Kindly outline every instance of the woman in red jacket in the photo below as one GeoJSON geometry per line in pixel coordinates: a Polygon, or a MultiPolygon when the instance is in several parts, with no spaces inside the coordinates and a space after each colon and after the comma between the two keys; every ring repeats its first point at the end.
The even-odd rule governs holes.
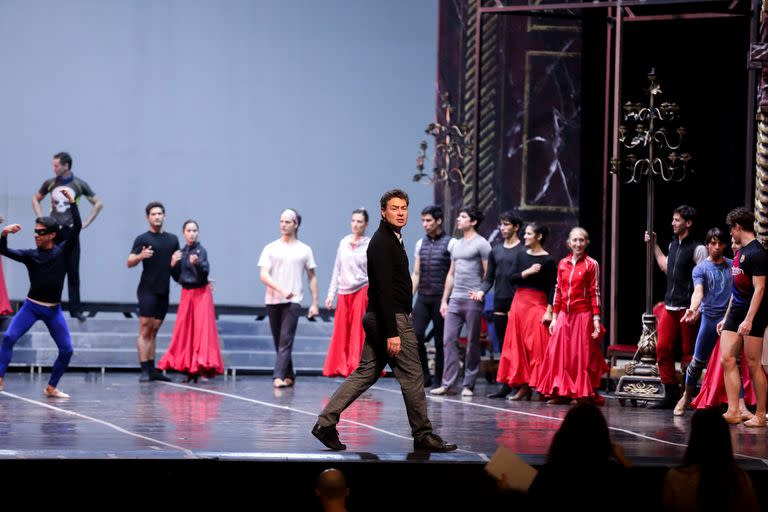
{"type": "Polygon", "coordinates": [[[542,395],[553,397],[548,403],[569,403],[573,400],[593,398],[601,406],[604,400],[594,390],[600,386],[601,377],[608,369],[601,347],[601,339],[605,331],[600,322],[601,300],[599,284],[600,276],[599,264],[585,253],[589,240],[587,231],[579,226],[570,231],[567,244],[573,253],[559,261],[557,272],[557,282],[553,305],[553,319],[550,325],[551,338],[541,365],[538,390],[542,395]]]}

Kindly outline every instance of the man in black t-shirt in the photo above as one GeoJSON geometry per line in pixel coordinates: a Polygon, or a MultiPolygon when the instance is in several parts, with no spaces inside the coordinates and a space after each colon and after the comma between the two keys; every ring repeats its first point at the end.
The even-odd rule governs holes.
{"type": "Polygon", "coordinates": [[[768,396],[768,384],[761,364],[764,334],[768,323],[768,310],[765,299],[766,276],[768,272],[768,255],[760,242],[756,240],[754,227],[755,219],[751,211],[743,207],[732,210],[727,216],[727,222],[734,242],[741,245],[741,249],[734,255],[732,270],[733,278],[733,289],[731,299],[723,320],[718,324],[717,328],[721,335],[720,342],[721,358],[725,388],[728,400],[728,409],[723,416],[728,423],[734,424],[743,423],[747,427],[766,428],[766,400],[768,396]],[[742,349],[751,375],[757,400],[756,411],[754,417],[743,417],[739,411],[740,378],[736,360],[742,349]]]}
{"type": "Polygon", "coordinates": [[[79,271],[80,249],[79,237],[72,237],[73,221],[69,203],[61,191],[67,189],[78,204],[81,196],[85,196],[93,206],[82,224],[83,229],[87,228],[100,212],[103,206],[101,201],[86,182],[74,176],[71,170],[72,166],[72,158],[67,152],[61,152],[54,155],[53,166],[55,177],[45,181],[32,199],[33,209],[37,217],[43,217],[40,201],[50,192],[51,202],[50,215],[60,225],[60,230],[57,236],[59,241],[72,239],[71,244],[72,250],[68,253],[67,268],[67,278],[70,315],[82,321],[86,320],[80,301],[80,286],[79,271]]]}
{"type": "Polygon", "coordinates": [[[169,300],[169,286],[171,271],[171,261],[173,253],[180,249],[177,236],[162,231],[165,213],[164,206],[158,202],[151,202],[145,209],[150,229],[136,238],[127,262],[129,269],[142,262],[143,268],[137,292],[139,308],[140,330],[138,341],[138,353],[141,366],[141,383],[153,380],[171,381],[155,368],[156,335],[167,313],[169,300]]]}

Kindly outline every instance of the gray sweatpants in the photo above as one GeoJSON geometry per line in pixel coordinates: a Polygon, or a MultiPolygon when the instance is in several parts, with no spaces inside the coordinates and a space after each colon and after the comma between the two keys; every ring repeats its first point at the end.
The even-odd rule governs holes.
{"type": "Polygon", "coordinates": [[[323,427],[333,426],[338,423],[342,412],[355,400],[378,380],[388,362],[400,384],[413,437],[419,439],[432,431],[432,426],[427,416],[426,398],[424,393],[422,369],[418,352],[418,343],[409,316],[401,313],[396,314],[397,329],[401,342],[401,352],[395,357],[391,359],[387,353],[386,338],[379,332],[375,313],[367,312],[363,319],[363,326],[366,336],[361,355],[360,365],[342,384],[334,394],[318,418],[317,423],[323,427]]]}
{"type": "Polygon", "coordinates": [[[455,389],[459,371],[459,346],[458,339],[465,322],[467,326],[467,345],[464,372],[463,387],[474,389],[479,371],[480,359],[480,331],[483,308],[483,302],[468,299],[451,299],[449,303],[448,312],[445,319],[444,336],[444,370],[442,382],[442,386],[448,389],[455,389]]]}

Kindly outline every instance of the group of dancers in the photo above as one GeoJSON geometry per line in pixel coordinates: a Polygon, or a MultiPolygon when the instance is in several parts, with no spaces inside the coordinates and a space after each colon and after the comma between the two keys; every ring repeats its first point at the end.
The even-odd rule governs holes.
{"type": "MultiPolygon", "coordinates": [[[[493,327],[502,349],[496,379],[501,385],[489,398],[530,399],[534,390],[551,404],[585,401],[602,404],[604,400],[597,390],[608,368],[600,346],[605,330],[601,323],[600,264],[588,255],[589,235],[582,226],[571,229],[566,242],[571,253],[557,263],[545,249],[548,227],[534,222],[525,223],[513,212],[503,212],[497,222],[502,241],[494,247],[477,231],[485,216],[475,207],[462,207],[456,220],[457,239],[444,232],[442,208],[433,204],[420,212],[424,235],[415,245],[413,271],[408,277],[407,296],[423,386],[433,395],[473,396],[480,367],[480,334],[486,296],[493,290],[493,327]],[[431,323],[435,346],[434,377],[427,356],[427,327],[431,323]],[[466,325],[467,341],[461,381],[459,336],[466,325]]],[[[668,279],[664,305],[659,311],[657,355],[665,396],[652,407],[673,409],[677,416],[690,406],[706,407],[727,400],[726,420],[752,426],[766,426],[766,376],[761,364],[763,333],[768,323],[768,302],[763,300],[768,257],[754,234],[754,215],[744,207],[733,210],[726,219],[735,251],[734,260],[724,257],[729,238],[719,227],[709,230],[702,246],[691,235],[696,209],[683,205],[672,213],[673,240],[664,254],[652,234],[645,233],[646,243],[653,243],[657,263],[668,279]],[[681,388],[675,370],[675,353],[681,351],[686,385],[681,388]],[[698,382],[714,351],[718,356],[699,393],[698,382]],[[746,410],[745,401],[756,405],[756,415],[746,410]],[[737,359],[743,357],[741,377],[737,359]]],[[[161,370],[182,371],[190,382],[224,372],[215,318],[207,252],[198,240],[199,224],[190,219],[181,226],[186,245],[181,247],[176,236],[164,231],[165,207],[154,201],[145,208],[149,230],[136,238],[127,261],[128,268],[143,264],[137,293],[140,324],[138,341],[141,381],[169,380],[161,370]],[[156,335],[167,313],[171,277],[183,287],[170,347],[155,367],[156,335]]],[[[59,152],[53,159],[55,177],[45,182],[32,201],[36,213],[45,194],[51,192],[51,215],[36,217],[34,249],[20,250],[8,247],[8,236],[21,230],[20,224],[6,225],[0,238],[0,254],[27,266],[31,285],[26,300],[9,325],[0,348],[0,390],[15,342],[39,319],[45,323],[59,349],[45,394],[52,397],[67,397],[57,386],[72,357],[71,337],[60,306],[64,277],[69,277],[72,316],[84,320],[79,300],[79,232],[93,221],[103,206],[86,182],[72,175],[72,156],[59,152]],[[83,222],[77,202],[84,195],[94,206],[83,222]]],[[[340,241],[324,306],[336,309],[333,334],[322,374],[349,378],[365,358],[365,314],[387,304],[386,315],[393,311],[391,290],[385,299],[374,299],[369,287],[372,248],[366,232],[370,215],[362,207],[351,212],[351,233],[340,241]]],[[[311,248],[297,239],[302,217],[294,208],[280,214],[280,238],[265,246],[258,260],[261,281],[267,286],[265,301],[276,352],[273,387],[293,387],[296,377],[292,361],[292,349],[303,298],[304,273],[312,295],[309,318],[319,314],[316,266],[311,248]]],[[[386,205],[382,203],[382,222],[386,222],[386,205]]]]}
{"type": "MultiPolygon", "coordinates": [[[[140,381],[169,381],[160,369],[172,369],[186,374],[188,381],[223,373],[223,367],[210,284],[208,279],[209,267],[206,251],[198,241],[198,223],[193,220],[185,221],[182,229],[187,244],[181,249],[177,237],[164,231],[165,209],[161,203],[152,202],[145,209],[149,230],[136,238],[127,263],[130,268],[142,264],[143,268],[137,292],[140,324],[138,351],[141,368],[140,381]],[[155,349],[157,333],[168,311],[169,282],[171,277],[182,285],[182,295],[169,349],[155,368],[155,349]]],[[[37,215],[34,231],[35,248],[21,250],[8,247],[8,236],[22,230],[21,224],[11,224],[4,227],[0,236],[0,254],[25,265],[29,274],[30,286],[26,299],[9,324],[0,346],[0,392],[4,387],[6,370],[11,361],[14,346],[38,319],[44,322],[59,350],[44,395],[54,398],[69,398],[57,386],[71,359],[73,352],[70,330],[64,318],[61,303],[64,279],[68,280],[71,316],[85,322],[79,298],[79,238],[81,231],[93,221],[103,206],[86,182],[72,175],[72,157],[64,151],[53,156],[54,178],[47,180],[33,198],[33,207],[37,215]],[[83,195],[94,205],[85,221],[81,218],[78,201],[83,195]],[[49,191],[51,195],[51,215],[40,216],[40,202],[49,191]]]]}

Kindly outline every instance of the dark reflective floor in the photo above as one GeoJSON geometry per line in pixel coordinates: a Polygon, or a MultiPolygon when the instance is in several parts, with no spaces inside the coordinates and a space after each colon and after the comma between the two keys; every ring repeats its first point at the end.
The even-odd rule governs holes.
{"type": "MultiPolygon", "coordinates": [[[[215,458],[253,460],[414,460],[482,462],[492,455],[498,444],[505,444],[532,463],[541,463],[553,435],[569,406],[555,406],[540,402],[513,402],[483,398],[492,388],[478,385],[474,399],[428,397],[429,416],[440,436],[461,446],[459,452],[421,457],[412,453],[412,442],[399,387],[393,378],[383,378],[346,411],[339,426],[342,441],[349,446],[345,453],[328,452],[309,433],[317,414],[341,381],[320,377],[300,377],[294,389],[274,390],[268,376],[220,377],[207,383],[191,384],[138,383],[138,373],[72,373],[66,374],[59,386],[73,397],[68,400],[48,400],[41,394],[48,376],[8,373],[5,390],[0,396],[0,458],[215,458]]],[[[621,405],[609,397],[603,410],[616,440],[635,464],[677,464],[682,457],[691,415],[675,418],[670,411],[656,411],[621,405]]],[[[743,467],[768,470],[768,431],[732,427],[734,449],[743,467]]]]}

